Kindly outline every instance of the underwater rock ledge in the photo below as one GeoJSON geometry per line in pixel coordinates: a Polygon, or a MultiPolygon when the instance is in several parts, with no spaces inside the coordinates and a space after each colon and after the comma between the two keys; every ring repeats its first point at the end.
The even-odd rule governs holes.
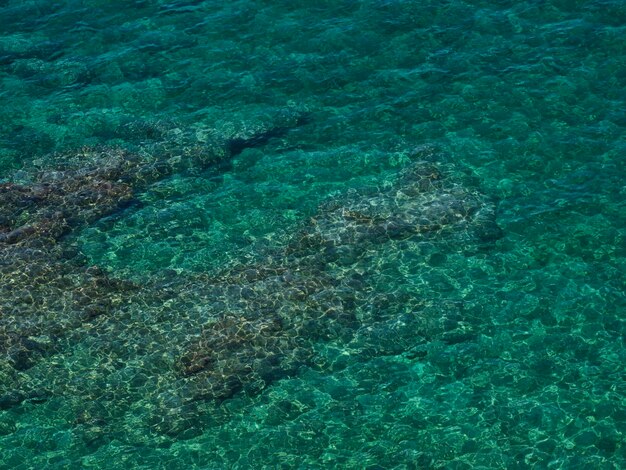
{"type": "Polygon", "coordinates": [[[136,194],[156,182],[175,173],[201,171],[227,162],[244,149],[266,143],[269,139],[282,136],[289,130],[306,122],[306,116],[294,110],[279,110],[266,124],[231,138],[215,137],[209,141],[198,142],[193,133],[187,134],[176,131],[165,133],[135,152],[120,148],[88,147],[47,156],[46,160],[54,163],[48,168],[20,173],[21,182],[0,182],[0,340],[0,354],[6,355],[7,360],[0,363],[0,371],[8,365],[19,371],[27,370],[44,357],[62,349],[82,324],[114,310],[127,292],[138,290],[132,283],[111,277],[94,267],[88,267],[65,241],[64,237],[124,208],[134,200],[136,194]]]}
{"type": "MultiPolygon", "coordinates": [[[[97,439],[106,439],[107,430],[116,428],[136,402],[151,410],[148,430],[159,434],[190,437],[200,431],[207,402],[225,400],[242,391],[255,394],[277,379],[294,374],[313,358],[316,343],[332,340],[349,341],[361,326],[356,310],[376,299],[367,278],[377,267],[356,270],[352,267],[367,252],[387,243],[416,237],[466,248],[489,245],[500,237],[494,201],[446,177],[435,163],[418,160],[399,172],[395,179],[376,188],[353,191],[327,201],[285,246],[269,250],[262,263],[237,265],[222,272],[152,279],[140,285],[109,276],[100,270],[68,258],[62,236],[120,208],[132,198],[134,192],[164,176],[180,170],[180,165],[119,150],[98,150],[86,159],[98,164],[38,175],[31,186],[8,183],[1,187],[0,272],[2,279],[0,313],[0,344],[7,360],[0,366],[0,408],[13,408],[25,400],[37,404],[56,397],[75,397],[72,408],[81,429],[100,430],[97,439]],[[72,357],[78,345],[83,345],[84,363],[48,359],[72,357]],[[84,411],[88,401],[98,401],[99,411],[84,411]],[[77,419],[87,413],[91,419],[77,419]],[[89,381],[80,378],[89,373],[89,381]]],[[[263,144],[270,136],[255,136],[250,144],[263,144]]]]}

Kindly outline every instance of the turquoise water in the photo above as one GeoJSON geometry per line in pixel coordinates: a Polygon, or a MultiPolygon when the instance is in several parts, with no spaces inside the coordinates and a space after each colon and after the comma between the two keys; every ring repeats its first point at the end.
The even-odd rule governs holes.
{"type": "Polygon", "coordinates": [[[626,259],[626,4],[618,0],[566,1],[232,1],[24,1],[0,0],[0,202],[0,468],[582,468],[618,469],[626,465],[625,283],[626,259]]]}

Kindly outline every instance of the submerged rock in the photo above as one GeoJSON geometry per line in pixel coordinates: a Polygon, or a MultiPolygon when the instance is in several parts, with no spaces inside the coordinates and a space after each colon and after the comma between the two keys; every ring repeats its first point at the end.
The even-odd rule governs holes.
{"type": "MultiPolygon", "coordinates": [[[[276,380],[295,374],[302,365],[311,363],[317,345],[326,341],[348,341],[357,334],[366,339],[388,331],[407,342],[403,325],[414,326],[414,319],[363,329],[357,311],[376,297],[366,281],[375,266],[354,267],[365,253],[387,243],[412,238],[458,243],[464,248],[492,242],[499,236],[494,202],[446,177],[433,162],[415,162],[381,187],[348,192],[323,204],[315,215],[286,244],[267,251],[261,263],[236,265],[219,273],[169,276],[151,279],[139,285],[110,277],[99,269],[85,267],[79,259],[67,260],[63,236],[125,206],[138,190],[168,174],[212,161],[202,156],[196,162],[171,158],[164,143],[156,154],[146,155],[118,150],[83,150],[66,169],[42,172],[34,176],[30,184],[5,183],[0,189],[0,275],[5,281],[0,287],[0,351],[7,357],[3,377],[13,377],[0,388],[0,408],[15,407],[30,397],[77,396],[76,404],[99,399],[107,410],[107,422],[98,423],[98,440],[117,421],[124,420],[133,402],[141,401],[152,413],[149,430],[168,435],[194,436],[202,425],[206,403],[223,401],[240,392],[257,393],[276,380]],[[53,368],[47,358],[57,355],[53,368]]],[[[261,144],[284,130],[280,127],[224,146],[215,159],[240,151],[243,146],[261,144]]],[[[390,344],[380,351],[397,351],[390,344]]],[[[75,404],[77,417],[85,413],[75,404]]]]}
{"type": "Polygon", "coordinates": [[[495,218],[495,205],[485,197],[446,180],[434,164],[418,161],[402,172],[388,187],[352,191],[322,205],[319,211],[285,248],[277,250],[265,266],[245,266],[224,274],[212,284],[211,300],[220,300],[212,314],[217,320],[206,324],[199,335],[186,349],[179,362],[179,374],[195,385],[182,400],[186,402],[198,399],[225,399],[251,383],[266,383],[290,374],[312,357],[313,345],[321,340],[344,338],[348,341],[357,329],[356,307],[365,290],[361,275],[349,268],[363,252],[387,241],[412,237],[449,238],[471,244],[491,242],[500,237],[495,218]],[[343,268],[338,271],[328,270],[328,265],[338,261],[343,268]]]}
{"type": "Polygon", "coordinates": [[[289,124],[298,125],[299,117],[295,114],[278,118],[275,126],[268,125],[256,134],[204,145],[202,149],[192,152],[189,146],[179,146],[179,150],[192,153],[194,158],[172,157],[170,149],[174,144],[166,140],[157,142],[147,151],[133,152],[118,148],[86,148],[50,156],[48,160],[59,163],[50,169],[42,169],[22,178],[23,183],[0,183],[0,320],[0,354],[5,354],[9,364],[18,370],[28,370],[43,358],[60,351],[77,339],[90,333],[91,325],[101,316],[111,315],[129,301],[129,296],[137,295],[137,285],[112,278],[102,271],[86,266],[64,243],[65,236],[123,208],[132,201],[136,193],[152,183],[174,173],[190,169],[202,169],[233,157],[231,146],[242,147],[256,145],[284,132],[289,124]],[[46,347],[38,346],[40,337],[46,337],[46,347]]]}
{"type": "Polygon", "coordinates": [[[323,205],[318,213],[290,247],[291,252],[296,253],[309,251],[327,256],[331,261],[350,253],[352,257],[373,245],[414,236],[445,238],[449,236],[462,237],[469,242],[493,241],[501,236],[495,220],[495,205],[484,196],[446,180],[435,165],[427,162],[417,162],[402,171],[396,180],[388,187],[358,191],[354,190],[323,205]]]}

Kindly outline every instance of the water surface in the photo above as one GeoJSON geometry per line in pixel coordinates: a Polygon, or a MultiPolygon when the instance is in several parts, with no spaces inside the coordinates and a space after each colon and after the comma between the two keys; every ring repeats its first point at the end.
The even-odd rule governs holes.
{"type": "MultiPolygon", "coordinates": [[[[0,414],[0,468],[622,468],[625,462],[626,392],[624,329],[626,250],[625,188],[626,4],[618,0],[570,1],[231,1],[4,1],[0,2],[0,179],[27,183],[37,171],[93,164],[76,156],[80,147],[119,148],[142,155],[166,148],[171,158],[189,159],[210,144],[258,135],[287,115],[302,116],[301,122],[220,162],[175,171],[138,188],[129,206],[79,226],[58,243],[72,253],[50,269],[77,273],[75,266],[99,266],[108,277],[146,284],[164,282],[179,294],[174,301],[129,295],[101,316],[76,323],[49,354],[42,349],[22,368],[6,353],[0,360],[0,396],[28,391],[26,399],[5,401],[0,414]],[[197,398],[197,378],[181,376],[175,352],[215,319],[206,279],[239,266],[295,265],[275,258],[327,200],[373,188],[389,188],[398,173],[423,158],[439,168],[451,184],[496,202],[501,236],[482,246],[473,239],[413,236],[367,246],[349,260],[324,258],[324,265],[302,272],[325,286],[362,274],[350,322],[306,342],[307,357],[266,382],[247,386],[223,399],[199,398],[188,409],[184,393],[197,398]],[[164,409],[184,419],[166,427],[156,418],[164,409]]],[[[22,298],[13,292],[0,303],[2,325],[19,322],[22,298]]],[[[54,298],[36,299],[42,319],[66,321],[64,310],[54,298]]],[[[12,292],[12,278],[4,276],[2,292],[12,292]]]]}

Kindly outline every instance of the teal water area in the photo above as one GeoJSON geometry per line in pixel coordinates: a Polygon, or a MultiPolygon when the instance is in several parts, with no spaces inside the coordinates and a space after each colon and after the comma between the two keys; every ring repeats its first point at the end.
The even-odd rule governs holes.
{"type": "Polygon", "coordinates": [[[626,3],[619,0],[471,1],[101,1],[0,0],[0,465],[2,469],[55,468],[353,468],[357,469],[488,468],[620,469],[626,467],[626,281],[626,3]]]}

